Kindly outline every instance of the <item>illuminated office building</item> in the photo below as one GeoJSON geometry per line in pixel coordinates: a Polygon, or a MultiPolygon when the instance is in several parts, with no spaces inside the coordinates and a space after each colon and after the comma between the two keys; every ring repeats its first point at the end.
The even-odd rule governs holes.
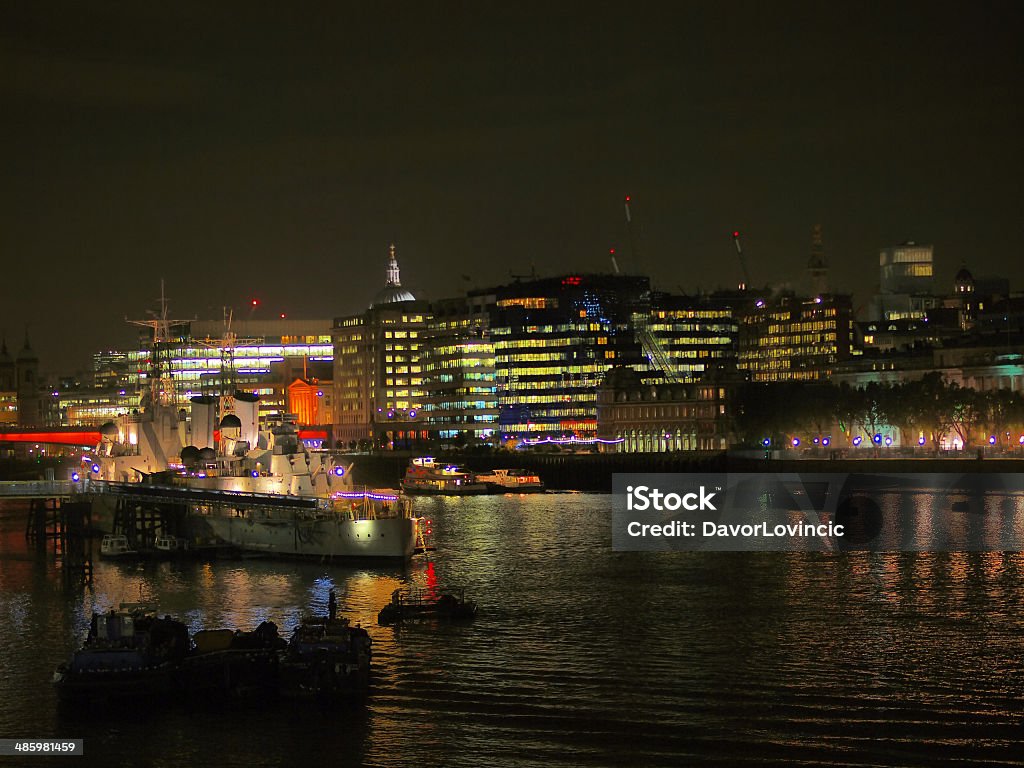
{"type": "Polygon", "coordinates": [[[738,329],[737,313],[732,302],[727,299],[714,296],[691,296],[656,294],[652,296],[649,317],[634,317],[634,327],[644,349],[644,353],[654,369],[662,370],[666,379],[684,382],[700,380],[709,370],[734,370],[736,362],[738,329]]]}
{"type": "Polygon", "coordinates": [[[650,310],[649,279],[641,276],[607,275],[569,275],[516,283],[495,289],[495,305],[491,322],[499,412],[499,426],[504,438],[576,435],[583,438],[595,437],[597,389],[606,371],[618,364],[647,365],[633,330],[632,319],[637,315],[646,317],[650,310]]]}
{"type": "Polygon", "coordinates": [[[495,377],[495,353],[490,331],[491,313],[494,309],[496,300],[494,294],[479,294],[432,303],[431,319],[423,335],[424,420],[431,439],[458,445],[470,445],[494,441],[498,418],[497,387],[495,377]]]}
{"type": "Polygon", "coordinates": [[[933,245],[919,245],[909,241],[900,245],[882,249],[879,254],[879,292],[872,297],[869,308],[869,320],[883,320],[924,319],[929,311],[939,306],[941,300],[933,294],[933,245]]]}
{"type": "Polygon", "coordinates": [[[815,381],[829,379],[837,363],[853,355],[853,317],[851,296],[845,295],[827,295],[809,299],[787,296],[759,301],[741,313],[739,327],[738,367],[747,373],[752,381],[765,382],[790,380],[815,381]]]}
{"type": "Polygon", "coordinates": [[[307,366],[331,362],[333,353],[330,337],[331,322],[327,320],[272,319],[233,322],[230,336],[220,321],[197,321],[172,323],[169,338],[155,349],[150,331],[141,333],[138,347],[125,350],[107,350],[93,355],[93,369],[90,380],[55,388],[53,394],[60,411],[62,424],[69,426],[98,426],[139,406],[139,399],[157,368],[173,382],[176,397],[184,404],[190,397],[201,394],[218,395],[239,389],[260,395],[260,417],[278,418],[288,410],[286,386],[292,382],[283,378],[307,366]]]}
{"type": "Polygon", "coordinates": [[[422,350],[422,335],[427,325],[430,307],[401,286],[398,265],[393,244],[390,249],[385,286],[376,296],[367,311],[358,315],[337,318],[332,329],[334,364],[334,438],[344,446],[374,444],[378,447],[392,448],[411,447],[428,437],[422,412],[424,401],[422,350]]]}

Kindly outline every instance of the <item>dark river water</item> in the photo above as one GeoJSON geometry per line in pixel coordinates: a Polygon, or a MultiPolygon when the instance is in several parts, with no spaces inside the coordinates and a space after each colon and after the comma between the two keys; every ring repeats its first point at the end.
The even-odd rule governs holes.
{"type": "MultiPolygon", "coordinates": [[[[405,567],[370,568],[257,560],[202,563],[97,564],[93,588],[67,590],[53,555],[39,556],[25,544],[25,508],[0,506],[0,738],[84,738],[86,757],[25,758],[23,764],[194,766],[362,765],[373,766],[534,766],[841,765],[845,766],[1024,765],[1024,553],[613,553],[610,544],[611,496],[569,495],[416,501],[432,520],[438,551],[405,567]],[[367,703],[329,710],[290,705],[144,704],[129,709],[82,711],[58,709],[50,681],[53,670],[82,641],[92,611],[141,598],[199,628],[251,628],[266,618],[288,631],[303,611],[325,611],[329,589],[336,588],[344,614],[368,627],[374,641],[375,677],[367,703]],[[474,624],[393,628],[376,627],[375,616],[397,586],[463,585],[482,607],[474,624]]],[[[0,767],[17,764],[18,758],[0,758],[0,767]]]]}

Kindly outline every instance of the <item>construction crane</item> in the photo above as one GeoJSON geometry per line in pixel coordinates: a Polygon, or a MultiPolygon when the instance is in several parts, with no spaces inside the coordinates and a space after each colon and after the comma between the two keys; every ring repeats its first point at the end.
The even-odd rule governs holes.
{"type": "Polygon", "coordinates": [[[743,276],[743,281],[741,288],[745,290],[750,286],[750,278],[741,245],[740,238],[740,233],[738,230],[734,230],[732,234],[733,240],[735,245],[743,276]]]}
{"type": "Polygon", "coordinates": [[[624,202],[625,214],[630,245],[631,256],[633,263],[633,267],[637,274],[641,274],[640,260],[637,242],[637,237],[633,225],[630,207],[631,203],[631,196],[626,194],[624,202]]]}

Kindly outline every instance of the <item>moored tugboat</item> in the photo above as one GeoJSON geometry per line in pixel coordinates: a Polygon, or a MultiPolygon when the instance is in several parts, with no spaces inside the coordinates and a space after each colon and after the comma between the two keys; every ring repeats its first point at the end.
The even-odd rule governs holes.
{"type": "Polygon", "coordinates": [[[364,693],[368,687],[372,652],[372,641],[367,631],[359,626],[351,627],[347,619],[337,617],[335,597],[332,591],[327,617],[306,618],[295,630],[286,650],[282,653],[280,665],[280,692],[282,696],[314,699],[321,703],[327,704],[364,693]]]}
{"type": "Polygon", "coordinates": [[[188,629],[184,624],[169,617],[157,617],[155,610],[134,603],[102,614],[93,613],[88,636],[83,647],[75,652],[69,662],[59,666],[53,678],[59,698],[63,700],[114,700],[172,695],[179,690],[176,672],[189,650],[188,629]]]}

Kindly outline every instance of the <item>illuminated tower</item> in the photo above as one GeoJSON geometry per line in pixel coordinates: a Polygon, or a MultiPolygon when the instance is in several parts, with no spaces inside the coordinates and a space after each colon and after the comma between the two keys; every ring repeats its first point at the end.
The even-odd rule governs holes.
{"type": "Polygon", "coordinates": [[[811,254],[807,266],[807,271],[812,296],[821,296],[828,293],[828,269],[823,247],[821,225],[815,225],[812,230],[811,254]]]}

